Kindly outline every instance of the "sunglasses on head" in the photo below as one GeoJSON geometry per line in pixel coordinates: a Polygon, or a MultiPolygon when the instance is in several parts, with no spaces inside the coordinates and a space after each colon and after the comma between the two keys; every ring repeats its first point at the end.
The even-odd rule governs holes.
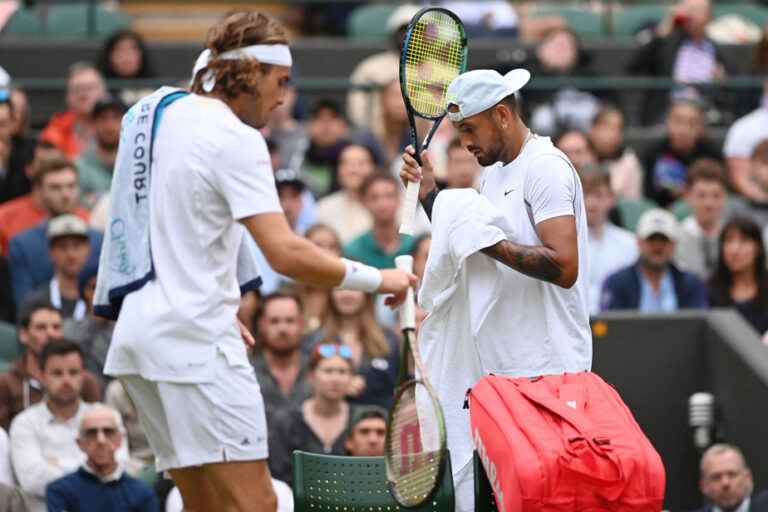
{"type": "Polygon", "coordinates": [[[337,355],[345,359],[351,359],[352,355],[351,351],[349,347],[344,345],[328,343],[326,344],[322,344],[318,346],[318,353],[324,358],[329,358],[337,355]]]}
{"type": "Polygon", "coordinates": [[[0,103],[10,102],[10,92],[6,89],[0,89],[0,103]]]}
{"type": "Polygon", "coordinates": [[[110,438],[116,435],[118,431],[116,427],[103,427],[101,428],[95,427],[93,428],[88,428],[83,430],[83,435],[85,439],[90,440],[94,440],[98,438],[99,431],[107,438],[110,438]]]}

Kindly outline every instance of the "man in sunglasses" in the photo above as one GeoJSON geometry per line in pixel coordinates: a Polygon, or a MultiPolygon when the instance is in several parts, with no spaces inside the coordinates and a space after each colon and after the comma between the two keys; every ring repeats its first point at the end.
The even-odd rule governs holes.
{"type": "Polygon", "coordinates": [[[79,510],[108,510],[114,512],[156,512],[158,505],[154,493],[145,483],[126,474],[122,465],[115,456],[124,440],[124,428],[119,413],[111,407],[99,404],[91,408],[83,415],[76,443],[88,459],[76,471],[53,482],[47,487],[46,494],[48,511],[60,512],[79,510]]]}

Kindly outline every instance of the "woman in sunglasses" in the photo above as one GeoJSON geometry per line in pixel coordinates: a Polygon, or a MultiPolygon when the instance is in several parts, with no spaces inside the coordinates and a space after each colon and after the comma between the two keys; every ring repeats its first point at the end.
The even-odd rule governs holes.
{"type": "Polygon", "coordinates": [[[345,454],[345,442],[350,419],[354,414],[356,406],[348,404],[345,399],[354,371],[351,352],[348,346],[337,343],[325,341],[313,347],[308,364],[308,378],[313,390],[312,395],[298,407],[280,411],[268,420],[269,426],[269,448],[270,456],[268,460],[271,473],[276,478],[290,483],[292,479],[291,466],[291,454],[295,449],[312,452],[341,455],[345,454]]]}
{"type": "Polygon", "coordinates": [[[348,395],[350,401],[357,404],[376,405],[387,409],[391,406],[399,364],[399,348],[397,335],[382,327],[376,320],[374,309],[374,296],[363,292],[335,289],[328,291],[328,308],[321,328],[309,335],[308,346],[319,343],[329,338],[339,339],[351,352],[356,374],[351,380],[348,395]]]}

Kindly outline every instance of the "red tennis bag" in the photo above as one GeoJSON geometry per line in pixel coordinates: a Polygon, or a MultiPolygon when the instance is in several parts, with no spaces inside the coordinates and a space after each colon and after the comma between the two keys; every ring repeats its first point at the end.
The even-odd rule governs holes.
{"type": "Polygon", "coordinates": [[[484,377],[468,393],[472,429],[475,446],[495,494],[498,509],[503,512],[605,512],[659,512],[662,508],[665,485],[665,471],[659,455],[641,430],[628,408],[614,389],[594,373],[585,372],[529,378],[484,377]]]}

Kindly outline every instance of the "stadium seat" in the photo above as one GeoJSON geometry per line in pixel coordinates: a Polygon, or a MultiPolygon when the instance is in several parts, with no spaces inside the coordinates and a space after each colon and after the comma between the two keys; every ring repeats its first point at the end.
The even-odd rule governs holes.
{"type": "Polygon", "coordinates": [[[498,510],[492,488],[477,452],[474,452],[473,462],[474,476],[475,512],[497,512],[498,510]]]}
{"type": "Polygon", "coordinates": [[[96,9],[95,16],[95,37],[108,35],[119,29],[131,27],[131,18],[123,12],[106,9],[97,5],[92,7],[88,4],[75,3],[71,4],[52,5],[49,9],[45,25],[47,35],[54,38],[82,38],[89,37],[89,8],[96,9]]]}
{"type": "Polygon", "coordinates": [[[20,348],[17,339],[16,330],[14,326],[6,322],[0,321],[0,371],[5,371],[15,359],[19,358],[20,352],[20,348]]]}
{"type": "Polygon", "coordinates": [[[375,4],[373,5],[363,5],[355,9],[349,17],[347,29],[347,33],[350,38],[359,39],[384,39],[389,36],[389,32],[387,28],[387,21],[397,5],[383,4],[375,4]]]}
{"type": "Polygon", "coordinates": [[[19,7],[13,14],[2,29],[3,34],[22,35],[36,35],[42,33],[42,24],[40,19],[34,11],[19,7]]]}
{"type": "Polygon", "coordinates": [[[604,37],[606,33],[604,19],[602,14],[593,12],[586,8],[581,8],[572,6],[540,5],[535,8],[532,16],[543,15],[558,15],[566,19],[570,28],[583,39],[598,39],[604,37]]]}
{"type": "Polygon", "coordinates": [[[454,506],[452,475],[449,456],[442,481],[432,500],[428,503],[416,508],[406,508],[399,506],[390,494],[385,474],[384,457],[351,457],[316,454],[296,450],[293,454],[293,483],[294,505],[296,512],[304,512],[326,510],[336,510],[348,512],[376,511],[381,512],[453,512],[454,506]]]}
{"type": "Polygon", "coordinates": [[[645,211],[655,208],[658,206],[655,202],[644,198],[634,200],[626,199],[622,199],[618,201],[617,207],[620,213],[625,229],[634,232],[640,217],[645,211]]]}
{"type": "Polygon", "coordinates": [[[620,9],[616,9],[613,14],[613,34],[616,36],[633,36],[645,26],[656,23],[662,20],[667,13],[668,7],[663,5],[637,5],[633,6],[626,6],[620,9]]]}

